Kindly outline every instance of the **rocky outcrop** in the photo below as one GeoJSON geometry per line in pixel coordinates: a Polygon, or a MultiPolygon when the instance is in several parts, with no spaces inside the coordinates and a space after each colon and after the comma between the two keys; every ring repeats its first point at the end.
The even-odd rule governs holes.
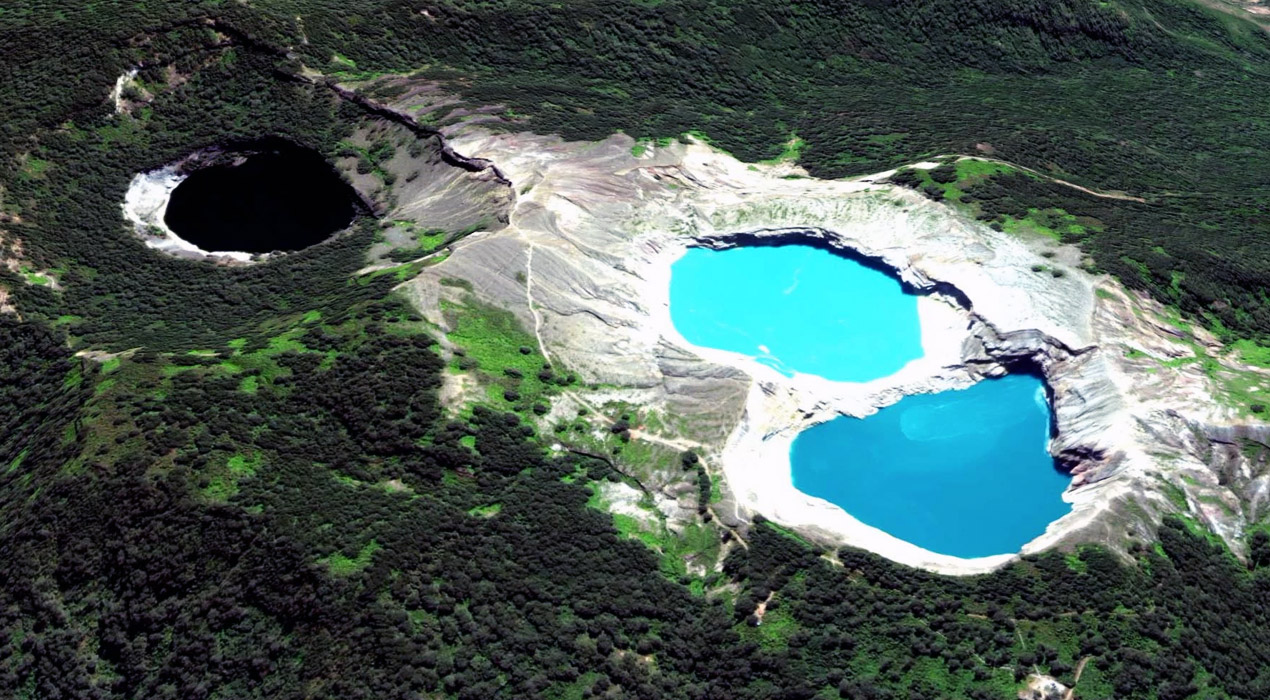
{"type": "MultiPolygon", "coordinates": [[[[384,222],[390,244],[393,230],[407,225],[416,232],[441,230],[455,236],[478,229],[498,228],[506,223],[512,196],[510,185],[493,166],[455,154],[439,135],[407,128],[395,120],[373,116],[363,120],[353,134],[344,141],[353,150],[336,159],[336,166],[384,222]],[[363,153],[389,153],[367,170],[360,162],[363,153]]],[[[408,236],[401,243],[406,248],[414,239],[408,236]]]]}
{"type": "Polygon", "coordinates": [[[1069,688],[1052,677],[1039,674],[1032,674],[1027,677],[1025,686],[1018,692],[1017,697],[1021,700],[1065,700],[1069,692],[1069,688]]]}
{"type": "MultiPolygon", "coordinates": [[[[460,130],[448,135],[454,150],[495,163],[515,193],[505,228],[475,234],[455,246],[452,255],[406,286],[429,319],[444,328],[440,300],[469,293],[514,312],[539,338],[546,355],[608,392],[679,418],[681,426],[665,428],[666,439],[701,444],[712,464],[721,464],[737,524],[757,512],[821,541],[865,547],[907,564],[950,573],[978,573],[1003,564],[1011,555],[969,560],[930,553],[861,523],[836,506],[798,492],[790,482],[789,443],[804,428],[839,415],[865,416],[909,394],[944,390],[1023,368],[1042,373],[1050,390],[1056,432],[1050,450],[1075,476],[1065,495],[1073,509],[1022,550],[1026,553],[1069,542],[1098,541],[1120,548],[1129,536],[1148,537],[1162,513],[1179,508],[1174,488],[1200,499],[1192,483],[1218,482],[1210,452],[1215,435],[1242,422],[1235,409],[1216,403],[1212,377],[1194,364],[1166,362],[1198,347],[1217,347],[1198,331],[1181,334],[1166,322],[1163,310],[1114,283],[1054,260],[1079,256],[1068,250],[1041,257],[1052,242],[1026,241],[986,228],[910,191],[867,179],[829,181],[809,179],[787,166],[746,165],[697,141],[645,148],[635,157],[630,139],[619,135],[599,143],[569,143],[553,137],[460,130]],[[806,375],[786,377],[746,356],[691,345],[673,328],[668,309],[670,265],[689,247],[796,242],[825,246],[889,270],[918,291],[925,355],[890,377],[855,385],[806,375]],[[462,289],[442,281],[465,279],[462,289]]],[[[1218,532],[1235,544],[1244,520],[1239,497],[1226,490],[1234,509],[1202,511],[1218,532]]],[[[1266,483],[1250,487],[1264,501],[1266,483]]]]}

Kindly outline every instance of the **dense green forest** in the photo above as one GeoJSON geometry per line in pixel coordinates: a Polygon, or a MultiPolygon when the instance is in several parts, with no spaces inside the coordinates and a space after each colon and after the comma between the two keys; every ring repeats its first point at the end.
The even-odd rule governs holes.
{"type": "MultiPolygon", "coordinates": [[[[217,2],[58,3],[28,0],[0,10],[0,35],[6,47],[4,136],[10,176],[21,174],[12,156],[30,151],[32,134],[69,123],[88,129],[109,116],[102,99],[117,75],[138,62],[158,64],[165,55],[187,67],[202,61],[192,46],[253,38],[294,55],[281,69],[293,72],[302,64],[341,78],[364,79],[395,70],[439,78],[473,105],[502,104],[520,119],[518,126],[590,140],[622,130],[635,136],[671,136],[695,129],[747,161],[774,156],[794,134],[805,142],[799,161],[815,175],[833,177],[876,171],[938,153],[985,153],[1092,187],[1127,191],[1148,201],[1128,214],[1135,227],[1107,226],[1087,246],[1101,268],[1151,292],[1177,279],[1177,303],[1189,311],[1203,311],[1240,336],[1264,339],[1270,332],[1270,306],[1259,291],[1269,285],[1270,255],[1256,243],[1270,228],[1270,121],[1270,34],[1251,22],[1188,0],[1015,2],[930,0],[799,2],[687,0],[553,3],[544,1],[274,0],[247,7],[217,2]],[[1158,248],[1171,259],[1147,281],[1137,271],[1158,248]],[[221,20],[220,36],[198,23],[201,17],[221,20]]],[[[192,113],[224,130],[254,127],[289,132],[270,91],[257,84],[233,114],[200,106],[133,135],[148,143],[125,158],[157,161],[192,135],[184,119],[192,113]]],[[[303,108],[289,114],[307,120],[321,116],[303,108]]]]}
{"type": "Polygon", "coordinates": [[[0,320],[5,431],[0,447],[0,644],[0,695],[18,698],[526,698],[1010,698],[1023,677],[1040,670],[1076,685],[1081,698],[1262,698],[1270,687],[1270,539],[1257,539],[1248,568],[1184,520],[1166,521],[1156,547],[1137,547],[1135,567],[1096,547],[1028,559],[989,576],[961,579],[923,574],[852,549],[824,553],[760,520],[717,573],[669,579],[644,543],[620,536],[610,516],[586,505],[594,483],[623,478],[604,461],[570,454],[550,458],[520,416],[477,407],[465,420],[448,420],[437,407],[442,363],[414,312],[392,297],[359,303],[342,322],[310,312],[270,331],[198,353],[138,353],[102,364],[70,356],[61,336],[35,323],[0,320]]]}
{"type": "MultiPolygon", "coordinates": [[[[1077,237],[1100,265],[1186,311],[1252,338],[1270,333],[1270,256],[1256,241],[1266,229],[1269,40],[1256,26],[1181,0],[1018,2],[503,2],[283,0],[251,3],[18,1],[0,6],[0,251],[25,267],[0,273],[22,318],[0,314],[0,673],[0,696],[19,698],[1013,698],[1024,676],[1041,671],[1074,683],[1079,698],[1269,698],[1270,686],[1270,538],[1258,534],[1246,565],[1184,519],[1166,521],[1157,543],[1133,547],[1133,565],[1095,547],[1027,559],[989,576],[954,579],[920,573],[856,550],[822,551],[761,520],[744,537],[716,530],[731,548],[720,573],[666,575],[655,551],[621,534],[610,515],[587,505],[598,483],[625,480],[617,460],[545,451],[526,414],[480,407],[449,417],[436,399],[445,369],[428,327],[389,289],[409,268],[358,277],[376,222],[364,215],[345,236],[253,267],[219,267],[155,255],[127,231],[118,205],[132,175],[207,145],[276,134],[330,155],[367,115],[321,86],[293,79],[302,64],[350,78],[423,68],[475,104],[502,103],[537,130],[581,138],[672,135],[695,129],[747,160],[774,155],[794,133],[807,142],[801,162],[816,175],[842,177],[945,152],[985,152],[1081,183],[1143,195],[1145,203],[1080,198],[1027,177],[991,176],[969,194],[991,222],[1047,206],[1099,222],[1077,237]],[[116,117],[106,97],[117,76],[140,63],[142,82],[171,84],[131,118],[116,117]],[[93,360],[72,351],[113,351],[93,360]]],[[[536,378],[489,366],[522,390],[536,378]]],[[[688,457],[706,494],[709,476],[688,457]]]]}

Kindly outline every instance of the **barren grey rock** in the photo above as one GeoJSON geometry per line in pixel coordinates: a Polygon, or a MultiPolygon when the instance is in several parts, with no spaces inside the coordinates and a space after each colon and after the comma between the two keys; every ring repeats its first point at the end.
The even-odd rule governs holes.
{"type": "MultiPolygon", "coordinates": [[[[999,567],[1014,555],[966,560],[932,553],[864,525],[833,504],[799,493],[789,478],[788,448],[797,432],[838,415],[865,416],[910,394],[957,388],[1025,366],[1042,372],[1050,389],[1057,431],[1050,450],[1075,475],[1064,497],[1074,508],[1023,549],[1024,553],[1088,540],[1123,548],[1128,537],[1145,538],[1163,514],[1177,509],[1170,490],[1182,489],[1192,511],[1239,550],[1246,506],[1264,508],[1268,487],[1263,458],[1258,468],[1236,446],[1245,435],[1257,442],[1267,431],[1214,399],[1220,389],[1197,363],[1163,363],[1202,347],[1217,352],[1220,345],[1201,331],[1181,331],[1166,322],[1166,310],[1110,280],[1067,267],[1062,277],[1036,273],[1032,266],[1056,263],[1039,255],[1038,244],[993,231],[913,192],[881,183],[879,177],[832,181],[783,177],[799,172],[787,165],[746,165],[699,142],[650,147],[639,158],[631,154],[632,139],[619,135],[598,143],[570,143],[554,137],[457,129],[449,137],[454,151],[495,163],[513,193],[505,228],[477,233],[454,246],[453,255],[404,286],[428,318],[444,328],[440,300],[468,293],[440,283],[446,277],[468,280],[477,299],[511,310],[539,339],[546,354],[612,396],[654,407],[682,424],[650,439],[699,446],[710,463],[723,465],[726,499],[714,509],[731,526],[758,512],[820,541],[866,547],[903,563],[949,573],[973,573],[999,567]],[[746,356],[689,345],[669,323],[669,266],[690,246],[724,247],[759,241],[809,241],[878,260],[919,291],[925,355],[890,377],[856,385],[805,375],[786,377],[746,356]]],[[[1224,357],[1223,366],[1242,372],[1261,372],[1224,357]]]]}

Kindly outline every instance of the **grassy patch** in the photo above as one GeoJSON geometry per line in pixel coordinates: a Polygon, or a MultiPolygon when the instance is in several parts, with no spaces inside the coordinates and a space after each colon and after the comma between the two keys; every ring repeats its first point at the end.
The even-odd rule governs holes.
{"type": "Polygon", "coordinates": [[[1015,168],[1006,164],[992,161],[968,158],[956,161],[955,167],[959,183],[965,184],[976,179],[982,179],[995,174],[1016,172],[1015,168]]]}
{"type": "Polygon", "coordinates": [[[28,284],[40,286],[45,286],[50,285],[52,281],[49,277],[39,273],[26,266],[20,268],[20,273],[28,284]]]}
{"type": "Polygon", "coordinates": [[[305,334],[306,330],[302,328],[295,328],[269,339],[266,351],[267,354],[280,354],[291,351],[298,352],[304,352],[309,349],[297,338],[305,334]]]}
{"type": "Polygon", "coordinates": [[[204,496],[210,500],[219,501],[227,501],[233,496],[237,494],[237,487],[233,480],[225,476],[215,476],[209,482],[201,491],[204,496]]]}
{"type": "Polygon", "coordinates": [[[471,282],[465,279],[446,277],[441,277],[438,283],[444,286],[463,289],[469,292],[474,291],[471,282]]]}
{"type": "Polygon", "coordinates": [[[1182,512],[1187,512],[1190,508],[1184,491],[1176,485],[1161,478],[1160,483],[1165,494],[1176,508],[1182,512]]]}
{"type": "MultiPolygon", "coordinates": [[[[677,534],[666,527],[663,516],[648,501],[640,504],[648,513],[648,517],[640,518],[618,513],[612,514],[614,525],[620,536],[639,541],[659,556],[660,571],[668,578],[675,581],[689,574],[688,563],[696,563],[707,571],[711,570],[720,553],[720,548],[718,532],[708,525],[693,523],[677,534]]],[[[599,494],[599,489],[593,487],[592,497],[588,500],[588,506],[601,510],[607,510],[607,505],[599,494]]]]}
{"type": "Polygon", "coordinates": [[[784,144],[782,152],[774,158],[760,161],[762,164],[771,165],[786,163],[796,163],[801,156],[802,152],[806,146],[806,142],[795,134],[791,132],[789,140],[784,144]]]}
{"type": "Polygon", "coordinates": [[[569,684],[558,683],[550,688],[545,696],[554,700],[584,700],[584,698],[592,697],[590,691],[602,674],[594,671],[589,671],[579,676],[569,684]]]}
{"type": "Polygon", "coordinates": [[[1230,346],[1238,355],[1241,360],[1245,362],[1259,367],[1270,368],[1270,347],[1262,345],[1252,340],[1244,339],[1235,342],[1230,346]]]}
{"type": "Polygon", "coordinates": [[[24,156],[21,171],[21,178],[28,179],[42,178],[50,165],[50,161],[48,161],[28,154],[24,156]]]}
{"type": "Polygon", "coordinates": [[[254,476],[261,463],[259,453],[248,456],[236,454],[229,457],[222,472],[213,475],[201,490],[202,494],[208,499],[221,502],[228,501],[239,492],[238,483],[241,479],[254,476]]]}
{"type": "Polygon", "coordinates": [[[410,221],[398,220],[393,224],[412,239],[411,245],[398,247],[390,251],[387,256],[390,260],[400,263],[406,263],[428,255],[435,252],[443,246],[486,226],[484,221],[461,231],[452,234],[446,230],[433,228],[427,229],[422,228],[410,221]]]}
{"type": "Polygon", "coordinates": [[[1115,689],[1110,672],[1101,670],[1096,663],[1092,662],[1085,664],[1079,681],[1075,686],[1075,697],[1104,698],[1110,698],[1115,696],[1115,689]]]}
{"type": "Polygon", "coordinates": [[[231,474],[237,477],[250,476],[255,474],[257,468],[260,464],[260,454],[254,454],[249,457],[240,454],[236,454],[227,461],[227,466],[231,474]]]}
{"type": "Polygon", "coordinates": [[[331,474],[333,479],[338,483],[346,487],[353,488],[361,485],[363,483],[352,477],[334,470],[331,474]]]}
{"type": "Polygon", "coordinates": [[[1267,412],[1267,408],[1270,404],[1270,378],[1259,372],[1234,369],[1220,363],[1216,360],[1206,356],[1201,359],[1207,373],[1217,381],[1219,388],[1217,396],[1228,405],[1236,409],[1243,416],[1257,415],[1263,418],[1270,416],[1267,412]]]}
{"type": "Polygon", "coordinates": [[[745,636],[756,642],[767,651],[781,651],[788,648],[790,638],[798,629],[798,624],[790,613],[783,606],[773,610],[768,610],[764,615],[760,624],[755,627],[745,627],[745,636]]]}
{"type": "Polygon", "coordinates": [[[1086,224],[1080,222],[1077,217],[1059,208],[1049,208],[1045,209],[1029,208],[1027,215],[1021,218],[1005,215],[999,217],[1000,225],[1005,232],[1013,234],[1030,234],[1041,235],[1061,241],[1067,238],[1086,235],[1090,229],[1086,224]]]}
{"type": "Polygon", "coordinates": [[[616,448],[616,454],[622,463],[632,468],[637,476],[643,474],[679,468],[680,451],[665,446],[659,443],[638,439],[625,442],[616,435],[606,431],[602,441],[588,441],[600,443],[593,447],[606,452],[611,452],[616,448]]]}
{"type": "Polygon", "coordinates": [[[789,529],[769,521],[764,524],[768,527],[784,536],[794,540],[807,549],[816,549],[815,545],[797,533],[789,529]]]}
{"type": "Polygon", "coordinates": [[[63,387],[67,389],[73,389],[79,387],[83,381],[83,374],[81,368],[78,366],[74,366],[67,374],[63,382],[63,387]]]}
{"type": "Polygon", "coordinates": [[[533,412],[535,406],[544,407],[547,396],[557,392],[560,385],[568,382],[568,375],[557,375],[540,352],[536,338],[525,330],[513,313],[480,302],[469,296],[461,305],[443,302],[442,307],[451,330],[446,336],[459,349],[453,361],[458,370],[472,371],[485,383],[489,403],[498,408],[509,409],[522,413],[533,412]]]}
{"type": "Polygon", "coordinates": [[[25,459],[29,453],[29,447],[28,449],[24,449],[10,462],[5,471],[6,474],[17,470],[25,459]]]}
{"type": "Polygon", "coordinates": [[[351,558],[340,552],[336,552],[325,558],[319,559],[318,563],[326,565],[331,574],[337,576],[350,576],[363,570],[370,564],[373,554],[382,547],[373,539],[360,549],[356,557],[351,558]]]}
{"type": "Polygon", "coordinates": [[[170,364],[164,366],[162,369],[163,376],[170,378],[183,372],[191,371],[200,369],[203,365],[180,365],[170,364]]]}
{"type": "Polygon", "coordinates": [[[1059,207],[1030,208],[1024,213],[982,215],[983,207],[969,194],[980,183],[996,176],[1020,173],[1015,167],[998,162],[976,159],[962,159],[930,169],[902,168],[892,179],[897,182],[921,191],[929,197],[946,202],[970,216],[986,220],[996,229],[1015,235],[1039,235],[1058,240],[1071,240],[1105,228],[1100,221],[1086,217],[1078,217],[1059,207]]]}

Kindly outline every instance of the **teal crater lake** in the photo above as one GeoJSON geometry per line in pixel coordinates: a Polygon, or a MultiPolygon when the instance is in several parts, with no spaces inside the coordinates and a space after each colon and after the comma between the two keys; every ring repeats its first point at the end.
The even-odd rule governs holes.
{"type": "Polygon", "coordinates": [[[806,245],[746,246],[719,250],[692,247],[671,267],[670,310],[673,325],[686,340],[697,346],[725,350],[748,356],[785,374],[813,374],[835,381],[864,382],[894,374],[910,361],[923,356],[916,295],[906,292],[896,277],[823,248],[806,245]]]}
{"type": "Polygon", "coordinates": [[[966,558],[1015,553],[1072,508],[1061,499],[1071,477],[1058,469],[1046,446],[1051,434],[1051,414],[1043,382],[1035,375],[1021,374],[981,381],[967,389],[909,396],[863,419],[840,417],[800,432],[791,448],[792,480],[798,491],[832,502],[865,524],[936,553],[966,558]]]}

